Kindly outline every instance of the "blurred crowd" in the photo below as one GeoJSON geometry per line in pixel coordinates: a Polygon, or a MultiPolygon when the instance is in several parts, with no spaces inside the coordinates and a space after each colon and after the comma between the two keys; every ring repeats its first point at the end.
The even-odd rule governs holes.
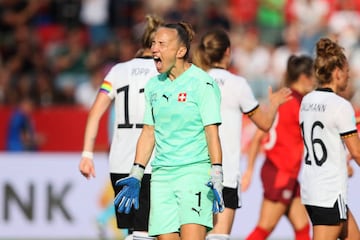
{"type": "Polygon", "coordinates": [[[230,33],[233,53],[232,71],[247,78],[255,94],[260,100],[266,96],[268,86],[279,87],[282,81],[287,59],[290,54],[313,54],[315,43],[321,36],[329,36],[337,39],[347,52],[352,71],[352,85],[349,92],[349,97],[358,95],[356,89],[360,89],[360,0],[206,0],[64,0],[0,0],[0,105],[16,105],[21,99],[31,98],[37,106],[43,107],[64,104],[78,104],[88,108],[90,107],[104,76],[111,66],[119,62],[131,59],[139,48],[139,39],[141,35],[146,14],[156,14],[163,17],[166,22],[185,21],[192,23],[199,38],[205,30],[215,27],[223,27],[230,33]]]}

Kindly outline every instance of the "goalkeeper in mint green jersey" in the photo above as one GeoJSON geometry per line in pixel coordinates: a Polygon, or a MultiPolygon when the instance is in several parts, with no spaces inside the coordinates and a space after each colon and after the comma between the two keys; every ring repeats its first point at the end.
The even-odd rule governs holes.
{"type": "Polygon", "coordinates": [[[155,147],[155,156],[152,162],[151,197],[149,224],[149,235],[159,237],[159,239],[205,239],[206,233],[213,228],[213,213],[223,212],[224,207],[222,192],[222,152],[218,132],[218,126],[221,122],[220,111],[220,91],[215,81],[204,71],[188,62],[190,46],[194,33],[190,25],[183,22],[161,26],[155,34],[151,49],[153,54],[155,65],[160,74],[150,79],[145,88],[146,105],[144,119],[144,127],[138,140],[134,164],[129,177],[119,180],[117,184],[123,186],[123,190],[115,197],[115,203],[118,207],[118,211],[126,212],[132,207],[138,208],[138,194],[144,169],[147,164],[155,147]]]}

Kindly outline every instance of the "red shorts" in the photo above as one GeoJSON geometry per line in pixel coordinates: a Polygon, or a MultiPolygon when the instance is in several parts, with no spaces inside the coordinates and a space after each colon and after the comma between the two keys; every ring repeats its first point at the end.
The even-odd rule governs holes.
{"type": "Polygon", "coordinates": [[[300,197],[300,186],[297,178],[293,178],[288,173],[281,171],[268,159],[266,159],[261,170],[261,178],[263,186],[264,192],[264,198],[272,201],[285,203],[285,205],[289,205],[294,197],[300,197]]]}

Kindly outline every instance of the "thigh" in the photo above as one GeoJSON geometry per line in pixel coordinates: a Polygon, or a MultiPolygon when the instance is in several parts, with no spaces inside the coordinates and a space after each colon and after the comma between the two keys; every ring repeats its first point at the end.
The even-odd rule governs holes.
{"type": "Polygon", "coordinates": [[[209,176],[210,164],[200,164],[194,164],[186,166],[167,168],[153,168],[151,184],[151,203],[149,225],[149,231],[150,235],[155,235],[166,234],[180,231],[180,227],[185,224],[196,224],[204,226],[211,231],[213,224],[212,206],[214,197],[210,188],[206,186],[209,176]]]}
{"type": "Polygon", "coordinates": [[[181,239],[179,233],[169,233],[167,234],[163,234],[156,237],[157,240],[179,240],[181,239]]]}
{"type": "Polygon", "coordinates": [[[339,223],[341,224],[333,225],[314,225],[313,228],[313,240],[337,240],[340,235],[341,231],[343,227],[343,223],[339,223]]]}
{"type": "Polygon", "coordinates": [[[235,215],[235,210],[240,207],[240,200],[238,188],[232,188],[224,187],[223,192],[223,197],[225,205],[225,208],[223,212],[214,215],[214,227],[212,231],[210,232],[215,234],[217,233],[221,234],[222,233],[230,234],[231,232],[232,227],[235,215]]]}
{"type": "Polygon", "coordinates": [[[264,199],[262,203],[261,209],[260,212],[260,218],[257,225],[269,231],[272,231],[275,227],[280,219],[285,213],[287,209],[287,206],[280,202],[276,202],[268,200],[269,199],[264,199]]]}
{"type": "Polygon", "coordinates": [[[305,206],[301,203],[301,201],[300,197],[295,197],[290,205],[290,206],[288,210],[288,218],[295,230],[299,230],[304,228],[305,226],[309,224],[309,219],[306,210],[305,206]]]}
{"type": "Polygon", "coordinates": [[[201,225],[195,224],[185,224],[181,226],[181,233],[180,231],[181,240],[204,240],[206,236],[206,227],[201,225]]]}
{"type": "Polygon", "coordinates": [[[213,226],[213,216],[212,209],[214,196],[210,188],[205,185],[209,180],[209,173],[210,165],[206,164],[195,164],[191,166],[182,167],[180,174],[177,175],[177,182],[175,192],[176,196],[178,200],[179,209],[180,225],[189,224],[197,224],[205,226],[210,230],[213,226]]]}
{"type": "Polygon", "coordinates": [[[353,239],[360,240],[360,231],[356,221],[353,215],[349,209],[348,210],[348,219],[344,225],[344,227],[343,227],[340,239],[347,239],[351,240],[353,239]]]}
{"type": "Polygon", "coordinates": [[[214,227],[211,232],[211,233],[216,234],[230,234],[232,229],[234,219],[235,215],[235,209],[227,208],[225,208],[223,212],[214,215],[214,227]]]}
{"type": "Polygon", "coordinates": [[[177,200],[175,196],[174,190],[175,186],[172,179],[170,181],[170,174],[161,170],[157,170],[153,169],[152,173],[151,188],[150,205],[149,228],[149,236],[155,236],[164,234],[177,233],[178,235],[179,229],[179,222],[180,222],[178,213],[177,200]]]}

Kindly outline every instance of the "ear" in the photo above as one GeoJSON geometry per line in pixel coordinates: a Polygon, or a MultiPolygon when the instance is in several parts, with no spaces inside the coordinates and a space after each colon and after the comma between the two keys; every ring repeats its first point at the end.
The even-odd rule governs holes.
{"type": "Polygon", "coordinates": [[[228,47],[225,52],[224,55],[230,57],[231,53],[231,51],[230,47],[228,47]]]}
{"type": "Polygon", "coordinates": [[[187,48],[184,46],[182,46],[178,49],[177,54],[178,59],[179,58],[183,58],[187,52],[187,48]]]}
{"type": "Polygon", "coordinates": [[[341,79],[342,70],[340,68],[336,67],[334,71],[335,80],[338,81],[341,79]]]}

